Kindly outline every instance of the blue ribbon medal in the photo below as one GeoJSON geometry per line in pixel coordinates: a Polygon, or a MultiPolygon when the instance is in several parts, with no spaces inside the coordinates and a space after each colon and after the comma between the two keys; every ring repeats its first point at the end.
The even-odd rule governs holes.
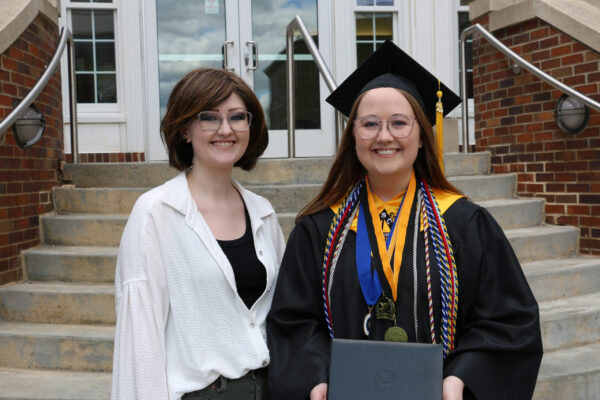
{"type": "MultiPolygon", "coordinates": [[[[362,201],[359,205],[359,211],[357,224],[356,241],[356,257],[357,273],[362,293],[365,300],[368,306],[369,311],[365,316],[363,323],[363,330],[366,336],[370,336],[372,311],[383,291],[377,271],[371,268],[371,244],[367,232],[367,228],[362,201]]],[[[386,248],[389,248],[400,210],[404,201],[404,197],[395,216],[394,222],[386,240],[386,248]]]]}

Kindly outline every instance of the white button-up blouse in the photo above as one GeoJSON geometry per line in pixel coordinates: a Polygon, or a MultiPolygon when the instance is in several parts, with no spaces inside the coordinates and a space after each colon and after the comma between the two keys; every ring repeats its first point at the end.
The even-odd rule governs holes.
{"type": "Polygon", "coordinates": [[[250,217],[257,256],[266,269],[267,282],[265,291],[249,310],[238,295],[232,267],[196,206],[189,189],[185,174],[183,172],[166,183],[142,195],[136,202],[122,236],[116,269],[115,288],[117,322],[114,349],[112,399],[172,399],[179,399],[183,394],[204,388],[221,375],[234,379],[242,376],[250,370],[266,366],[269,362],[265,324],[285,244],[276,214],[268,201],[234,183],[242,197],[250,217]]]}

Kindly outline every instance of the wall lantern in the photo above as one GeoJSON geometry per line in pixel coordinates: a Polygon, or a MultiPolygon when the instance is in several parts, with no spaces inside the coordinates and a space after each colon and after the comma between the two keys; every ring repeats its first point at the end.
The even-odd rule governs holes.
{"type": "Polygon", "coordinates": [[[556,105],[555,112],[555,117],[559,127],[563,132],[575,135],[581,132],[586,127],[589,120],[589,108],[578,100],[576,98],[563,94],[559,99],[556,105]]]}
{"type": "MultiPolygon", "coordinates": [[[[20,148],[26,148],[31,146],[39,140],[43,134],[45,129],[45,119],[43,115],[36,106],[32,104],[19,117],[12,126],[14,137],[17,144],[20,148]]],[[[16,102],[13,105],[13,110],[20,103],[16,102]]]]}

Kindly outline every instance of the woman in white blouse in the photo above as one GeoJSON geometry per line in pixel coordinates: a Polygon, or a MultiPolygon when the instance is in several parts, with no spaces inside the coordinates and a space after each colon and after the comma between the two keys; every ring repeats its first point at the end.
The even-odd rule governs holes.
{"type": "Polygon", "coordinates": [[[176,177],[141,196],[135,204],[122,237],[116,269],[115,287],[117,322],[114,354],[112,399],[268,399],[265,368],[270,362],[266,342],[265,323],[284,248],[284,239],[273,208],[267,200],[245,189],[231,177],[233,166],[250,171],[267,146],[268,138],[263,110],[251,89],[237,75],[223,70],[197,69],[187,74],[173,89],[161,127],[162,137],[168,149],[170,166],[182,171],[176,177]]]}

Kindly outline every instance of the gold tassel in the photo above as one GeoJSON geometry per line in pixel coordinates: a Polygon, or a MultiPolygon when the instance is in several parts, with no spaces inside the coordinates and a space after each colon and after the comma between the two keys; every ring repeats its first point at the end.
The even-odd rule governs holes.
{"type": "Polygon", "coordinates": [[[440,80],[438,80],[438,89],[437,94],[438,100],[436,104],[436,131],[438,150],[439,164],[441,168],[442,172],[444,172],[443,151],[443,105],[441,100],[442,94],[440,80]]]}

